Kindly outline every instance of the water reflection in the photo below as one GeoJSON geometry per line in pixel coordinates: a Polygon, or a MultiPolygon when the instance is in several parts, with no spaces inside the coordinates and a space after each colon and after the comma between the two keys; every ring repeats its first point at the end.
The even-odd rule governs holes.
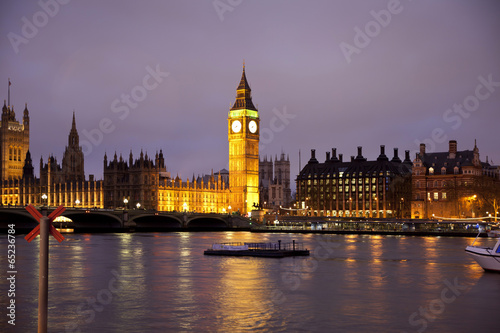
{"type": "MultiPolygon", "coordinates": [[[[227,233],[222,232],[206,233],[77,234],[68,235],[67,240],[60,244],[51,242],[49,311],[50,315],[49,331],[65,331],[65,325],[76,323],[81,331],[117,332],[196,331],[347,331],[365,332],[380,331],[416,331],[408,322],[409,316],[440,296],[446,281],[457,280],[468,287],[429,327],[429,331],[474,330],[476,323],[456,325],[456,321],[469,315],[494,317],[499,292],[500,275],[485,273],[463,250],[473,239],[386,236],[262,234],[241,232],[227,233]],[[306,258],[251,258],[203,256],[203,251],[213,243],[234,241],[261,242],[278,241],[286,242],[295,239],[312,250],[331,244],[333,250],[306,258]],[[117,273],[119,278],[115,286],[122,288],[91,318],[77,310],[92,310],[86,301],[105,295],[117,273]],[[281,293],[277,303],[276,292],[281,293]]],[[[18,281],[20,315],[19,331],[36,331],[38,273],[38,243],[34,241],[28,246],[19,244],[18,265],[25,271],[18,281]]],[[[491,245],[492,240],[478,239],[476,245],[491,245]]],[[[5,281],[0,281],[0,287],[5,290],[5,281]]],[[[0,240],[3,247],[6,240],[0,240]]]]}

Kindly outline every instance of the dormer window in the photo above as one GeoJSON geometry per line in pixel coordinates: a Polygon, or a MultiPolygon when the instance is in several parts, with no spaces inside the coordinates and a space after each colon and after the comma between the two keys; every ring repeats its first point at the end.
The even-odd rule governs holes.
{"type": "Polygon", "coordinates": [[[459,173],[459,169],[456,165],[454,168],[454,174],[458,174],[459,173]]]}
{"type": "Polygon", "coordinates": [[[443,167],[441,169],[441,174],[445,175],[446,173],[446,169],[447,168],[443,167]]]}

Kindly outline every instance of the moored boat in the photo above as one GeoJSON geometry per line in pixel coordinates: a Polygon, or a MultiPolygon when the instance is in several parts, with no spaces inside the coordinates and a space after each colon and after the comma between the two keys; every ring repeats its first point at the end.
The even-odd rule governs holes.
{"type": "Polygon", "coordinates": [[[486,271],[493,271],[500,272],[500,237],[493,248],[476,246],[471,245],[466,247],[465,251],[474,258],[479,265],[486,271]]]}
{"type": "Polygon", "coordinates": [[[279,258],[294,256],[308,256],[310,251],[304,248],[303,244],[292,241],[292,243],[286,243],[282,244],[280,240],[276,243],[231,243],[213,244],[211,249],[204,250],[205,255],[234,256],[272,257],[279,258]]]}

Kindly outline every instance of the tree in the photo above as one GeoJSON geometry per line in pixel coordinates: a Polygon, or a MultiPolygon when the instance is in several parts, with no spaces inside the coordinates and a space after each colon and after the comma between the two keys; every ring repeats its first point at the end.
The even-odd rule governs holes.
{"type": "Polygon", "coordinates": [[[485,213],[488,212],[493,216],[495,216],[495,220],[496,222],[498,217],[498,213],[500,210],[500,181],[494,178],[486,176],[481,176],[475,178],[472,184],[471,189],[473,193],[477,196],[477,204],[480,211],[485,213]]]}

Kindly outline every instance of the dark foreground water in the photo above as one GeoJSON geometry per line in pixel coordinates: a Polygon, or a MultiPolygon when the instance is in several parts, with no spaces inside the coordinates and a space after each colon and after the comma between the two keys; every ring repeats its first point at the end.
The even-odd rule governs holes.
{"type": "MultiPolygon", "coordinates": [[[[60,244],[52,239],[50,246],[49,332],[495,332],[499,330],[498,315],[500,303],[500,274],[486,273],[463,251],[473,241],[469,238],[340,235],[254,234],[247,232],[178,233],[66,234],[67,240],[60,244]],[[203,251],[213,243],[233,241],[268,242],[279,240],[286,242],[294,239],[305,244],[312,252],[312,256],[282,259],[204,256],[203,251]]],[[[7,235],[0,235],[2,279],[0,283],[1,305],[0,331],[37,332],[38,262],[38,238],[29,245],[21,236],[17,236],[15,294],[16,314],[15,327],[7,323],[8,282],[5,277],[7,270],[7,235]]],[[[479,239],[477,244],[494,245],[494,239],[479,239]]]]}

